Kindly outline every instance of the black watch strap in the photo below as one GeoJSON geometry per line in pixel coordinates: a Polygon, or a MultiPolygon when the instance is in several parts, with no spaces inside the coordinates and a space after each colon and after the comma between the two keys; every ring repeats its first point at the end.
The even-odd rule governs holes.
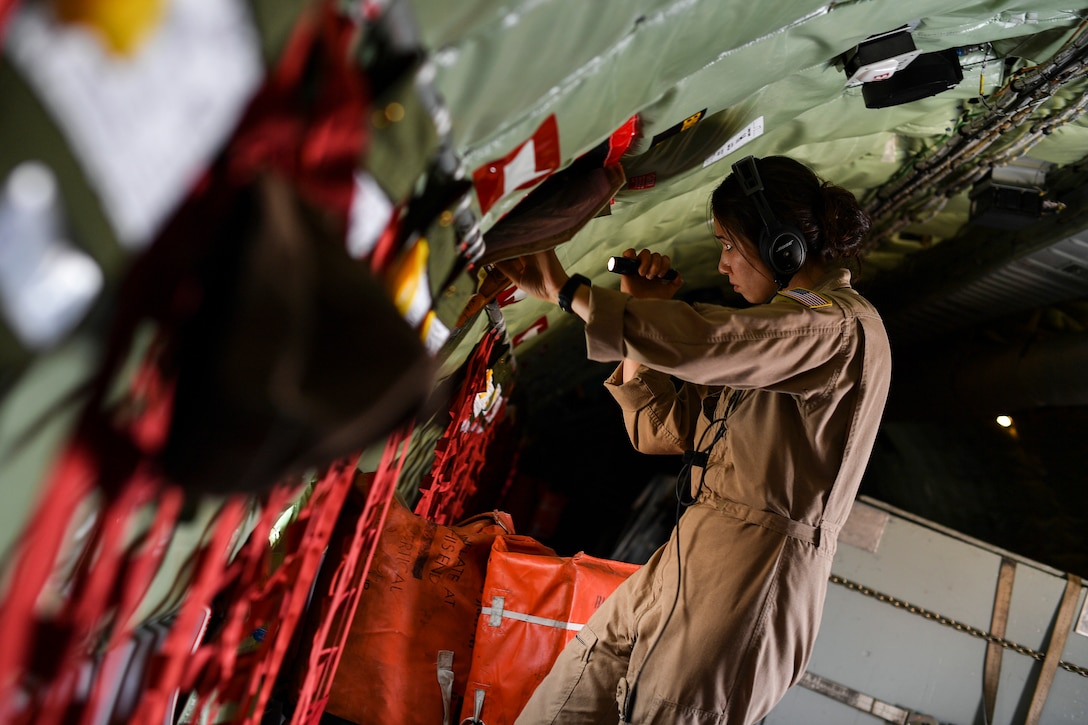
{"type": "Polygon", "coordinates": [[[558,292],[558,303],[560,308],[567,313],[573,313],[572,304],[575,292],[580,285],[591,286],[591,280],[585,276],[580,274],[573,274],[558,292]]]}

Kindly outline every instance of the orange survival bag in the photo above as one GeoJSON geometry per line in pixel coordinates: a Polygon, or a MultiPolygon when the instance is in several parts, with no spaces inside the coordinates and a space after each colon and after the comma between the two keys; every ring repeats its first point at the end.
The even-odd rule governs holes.
{"type": "Polygon", "coordinates": [[[389,509],[330,691],[325,712],[360,725],[395,723],[402,725],[433,725],[453,722],[465,693],[487,560],[495,537],[514,533],[510,515],[498,511],[477,515],[456,526],[440,526],[415,514],[394,497],[389,509]]]}
{"type": "Polygon", "coordinates": [[[604,601],[639,565],[596,558],[583,553],[561,558],[529,538],[500,536],[495,540],[488,563],[467,688],[461,714],[462,721],[483,722],[487,725],[510,725],[524,707],[532,693],[549,671],[559,653],[604,601]]]}

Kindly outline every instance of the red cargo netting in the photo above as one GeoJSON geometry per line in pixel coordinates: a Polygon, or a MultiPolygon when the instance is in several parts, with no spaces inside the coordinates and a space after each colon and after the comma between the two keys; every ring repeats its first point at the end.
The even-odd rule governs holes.
{"type": "MultiPolygon", "coordinates": [[[[157,723],[205,718],[218,722],[257,723],[262,718],[306,606],[333,528],[356,475],[353,457],[330,466],[301,501],[299,482],[286,483],[261,496],[233,495],[224,499],[181,569],[167,573],[177,578],[162,602],[152,602],[151,614],[137,618],[174,538],[187,494],[158,475],[146,454],[161,443],[173,393],[149,365],[138,375],[132,398],[139,415],[115,431],[100,431],[91,446],[88,434],[77,435],[65,450],[12,554],[0,614],[0,723],[157,723]],[[285,526],[277,523],[290,510],[295,519],[285,526]],[[269,540],[273,530],[283,531],[277,542],[269,540]]],[[[320,712],[364,575],[399,471],[393,454],[408,437],[406,431],[392,437],[342,568],[354,576],[337,577],[330,595],[339,603],[340,621],[330,616],[312,672],[308,672],[295,722],[315,719],[320,712]]]]}
{"type": "Polygon", "coordinates": [[[489,449],[494,440],[504,413],[509,392],[494,380],[494,372],[489,366],[495,346],[503,337],[498,330],[492,329],[481,340],[467,363],[464,381],[450,404],[450,424],[435,447],[435,457],[430,478],[422,488],[422,497],[414,509],[417,514],[438,524],[450,524],[464,517],[466,503],[477,490],[489,449]]]}
{"type": "Polygon", "coordinates": [[[342,520],[352,532],[334,545],[330,543],[324,568],[329,574],[318,579],[317,585],[324,587],[314,594],[322,599],[310,607],[312,624],[309,628],[317,630],[304,644],[300,655],[306,658],[301,668],[303,674],[292,719],[292,725],[309,725],[318,723],[326,707],[366,582],[377,552],[380,532],[385,530],[394,498],[395,487],[404,463],[411,431],[409,426],[393,434],[387,442],[378,470],[369,477],[366,498],[361,513],[354,507],[344,507],[342,520]],[[346,517],[354,517],[353,527],[346,517]]]}

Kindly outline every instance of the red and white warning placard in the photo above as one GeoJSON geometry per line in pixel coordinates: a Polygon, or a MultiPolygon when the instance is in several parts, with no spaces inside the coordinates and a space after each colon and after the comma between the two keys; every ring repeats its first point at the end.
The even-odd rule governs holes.
{"type": "Polygon", "coordinates": [[[558,169],[561,163],[558,128],[555,116],[551,114],[530,137],[504,157],[483,165],[474,171],[473,178],[482,214],[486,213],[496,202],[514,191],[531,187],[558,169]]]}

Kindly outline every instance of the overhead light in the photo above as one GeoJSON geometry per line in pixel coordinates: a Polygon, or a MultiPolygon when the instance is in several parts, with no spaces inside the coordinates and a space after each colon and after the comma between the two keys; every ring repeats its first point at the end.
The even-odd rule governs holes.
{"type": "Polygon", "coordinates": [[[995,420],[998,425],[1014,440],[1019,440],[1019,433],[1013,420],[1009,415],[998,415],[995,420]]]}

